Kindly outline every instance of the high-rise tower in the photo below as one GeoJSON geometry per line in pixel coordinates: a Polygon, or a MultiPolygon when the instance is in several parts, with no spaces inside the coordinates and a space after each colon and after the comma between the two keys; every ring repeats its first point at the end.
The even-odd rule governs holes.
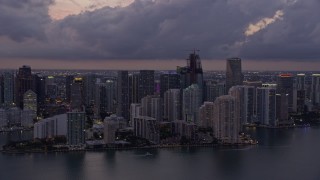
{"type": "Polygon", "coordinates": [[[118,71],[117,84],[117,91],[118,89],[117,96],[117,116],[120,116],[124,118],[129,121],[129,114],[130,110],[129,99],[129,82],[128,71],[118,71]]]}
{"type": "Polygon", "coordinates": [[[273,126],[277,125],[276,118],[276,90],[272,88],[264,87],[258,87],[257,90],[256,99],[257,97],[257,118],[258,122],[264,125],[269,125],[273,126]]]}
{"type": "Polygon", "coordinates": [[[294,76],[291,74],[280,74],[277,78],[277,93],[280,94],[288,94],[288,112],[296,112],[296,90],[294,87],[294,76]]]}
{"type": "Polygon", "coordinates": [[[304,106],[305,106],[306,96],[306,87],[305,78],[305,74],[297,74],[296,79],[297,96],[297,112],[299,113],[303,113],[305,109],[304,106]]]}
{"type": "Polygon", "coordinates": [[[320,104],[320,74],[312,74],[312,75],[311,79],[312,77],[311,92],[311,102],[314,104],[312,105],[316,105],[316,106],[320,104]]]}
{"type": "Polygon", "coordinates": [[[238,85],[242,85],[243,83],[243,76],[242,72],[241,59],[239,58],[229,58],[227,59],[226,72],[226,94],[228,93],[229,89],[233,86],[238,85]]]}
{"type": "Polygon", "coordinates": [[[4,100],[3,98],[4,104],[7,108],[8,107],[12,106],[14,102],[14,74],[10,72],[5,72],[3,76],[3,88],[4,100]]]}
{"type": "Polygon", "coordinates": [[[140,75],[138,74],[130,74],[129,77],[129,105],[133,103],[138,103],[140,101],[139,96],[139,79],[140,75]]]}
{"type": "Polygon", "coordinates": [[[194,123],[197,125],[199,125],[198,116],[199,107],[201,106],[201,90],[197,84],[193,84],[187,88],[183,90],[182,112],[183,120],[184,120],[189,123],[194,123]]]}
{"type": "Polygon", "coordinates": [[[180,75],[178,74],[173,73],[173,74],[168,73],[166,74],[161,74],[160,77],[160,97],[162,98],[164,97],[164,93],[170,89],[180,89],[180,75]]]}
{"type": "Polygon", "coordinates": [[[214,112],[213,115],[213,130],[215,138],[227,143],[235,143],[239,142],[240,122],[240,114],[238,106],[235,98],[229,95],[225,95],[217,98],[214,102],[213,108],[214,112]]]}
{"type": "Polygon", "coordinates": [[[240,115],[240,122],[241,126],[246,124],[248,123],[252,123],[252,120],[254,116],[254,108],[255,108],[254,104],[255,92],[255,88],[252,86],[232,86],[229,91],[229,95],[235,97],[236,102],[239,107],[240,115]]]}
{"type": "Polygon", "coordinates": [[[140,70],[139,79],[139,97],[138,101],[141,102],[141,99],[148,95],[153,95],[154,93],[155,86],[154,81],[154,70],[140,70]]]}
{"type": "Polygon", "coordinates": [[[84,102],[83,93],[83,78],[79,77],[75,77],[77,78],[74,78],[73,83],[71,85],[71,99],[70,106],[71,110],[75,110],[82,111],[83,109],[84,102]]]}
{"type": "Polygon", "coordinates": [[[187,66],[185,67],[178,67],[177,70],[181,77],[181,88],[184,89],[188,87],[193,84],[197,84],[199,87],[199,88],[203,89],[203,72],[200,58],[199,54],[196,53],[196,50],[194,50],[194,52],[190,54],[188,59],[187,60],[187,66]]]}
{"type": "Polygon", "coordinates": [[[18,107],[23,108],[23,99],[24,93],[31,89],[32,90],[34,90],[33,85],[33,78],[31,72],[31,67],[29,66],[24,65],[23,67],[19,68],[19,70],[16,77],[16,99],[15,97],[16,104],[18,107]]]}

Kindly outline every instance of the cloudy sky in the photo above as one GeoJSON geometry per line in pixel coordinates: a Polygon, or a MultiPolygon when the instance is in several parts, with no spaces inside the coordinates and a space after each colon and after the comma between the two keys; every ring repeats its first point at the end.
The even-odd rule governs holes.
{"type": "Polygon", "coordinates": [[[23,0],[0,0],[0,68],[16,68],[25,63],[37,68],[126,69],[173,69],[178,65],[184,65],[189,50],[199,49],[205,70],[224,69],[224,59],[237,56],[242,58],[245,69],[269,70],[273,69],[280,70],[319,70],[320,64],[320,10],[320,0],[314,0],[162,0],[23,0]]]}

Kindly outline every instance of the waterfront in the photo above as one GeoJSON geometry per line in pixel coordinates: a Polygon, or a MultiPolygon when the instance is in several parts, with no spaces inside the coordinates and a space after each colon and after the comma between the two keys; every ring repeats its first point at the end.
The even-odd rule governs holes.
{"type": "MultiPolygon", "coordinates": [[[[259,139],[259,145],[239,149],[219,148],[185,148],[163,149],[146,149],[122,151],[90,152],[56,153],[48,153],[13,155],[0,154],[1,179],[7,180],[16,179],[36,180],[49,179],[64,179],[68,180],[79,179],[102,179],[123,180],[148,179],[159,180],[166,179],[170,180],[199,179],[267,179],[320,179],[319,165],[320,159],[320,128],[316,127],[305,127],[307,128],[285,129],[262,129],[250,130],[253,137],[259,139]]],[[[0,139],[2,144],[9,139],[6,133],[2,133],[0,139]]],[[[29,136],[24,134],[18,138],[26,138],[29,136]]],[[[11,135],[10,138],[17,138],[16,135],[11,135]]]]}

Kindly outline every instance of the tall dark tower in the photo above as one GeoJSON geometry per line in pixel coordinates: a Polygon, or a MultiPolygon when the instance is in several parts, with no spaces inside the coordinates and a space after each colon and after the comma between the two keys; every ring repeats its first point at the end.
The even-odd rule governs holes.
{"type": "Polygon", "coordinates": [[[226,94],[228,93],[229,89],[233,86],[238,85],[242,85],[243,83],[243,76],[242,72],[241,59],[239,58],[229,58],[227,59],[226,72],[226,94]]]}
{"type": "Polygon", "coordinates": [[[200,58],[199,54],[195,53],[198,51],[194,49],[193,53],[190,54],[188,59],[187,60],[187,66],[185,67],[177,67],[177,73],[180,74],[180,87],[181,89],[185,89],[192,85],[193,84],[197,84],[200,89],[201,95],[200,94],[201,100],[202,103],[204,99],[204,89],[203,72],[200,58]]]}
{"type": "Polygon", "coordinates": [[[155,88],[154,75],[154,70],[140,70],[139,79],[139,97],[138,101],[141,102],[141,99],[146,96],[149,95],[153,95],[154,93],[155,88]]]}
{"type": "Polygon", "coordinates": [[[171,73],[167,73],[165,74],[161,74],[160,77],[160,97],[163,98],[166,91],[170,89],[180,89],[180,75],[175,73],[169,74],[171,73]]]}
{"type": "Polygon", "coordinates": [[[69,76],[66,76],[66,100],[69,104],[71,100],[71,86],[73,82],[74,78],[75,77],[71,75],[67,75],[69,76]]]}
{"type": "Polygon", "coordinates": [[[194,50],[194,52],[190,54],[188,59],[187,60],[187,66],[185,67],[178,67],[177,70],[181,77],[181,88],[184,89],[188,87],[193,84],[197,84],[202,90],[203,88],[203,72],[200,58],[199,54],[196,53],[196,50],[194,50]]]}
{"type": "Polygon", "coordinates": [[[32,90],[34,91],[33,82],[33,77],[31,71],[31,67],[29,66],[24,65],[24,66],[20,67],[16,77],[16,98],[15,100],[17,107],[23,108],[23,101],[24,93],[31,89],[32,90]]]}
{"type": "Polygon", "coordinates": [[[129,106],[130,108],[129,101],[129,82],[128,71],[118,71],[117,82],[117,115],[120,116],[121,116],[127,120],[129,120],[129,106]]]}
{"type": "Polygon", "coordinates": [[[37,108],[38,115],[42,116],[43,111],[44,113],[45,107],[45,101],[46,97],[45,84],[46,78],[42,76],[38,75],[40,74],[37,74],[33,75],[34,82],[35,92],[37,95],[37,108]]]}
{"type": "Polygon", "coordinates": [[[280,74],[277,78],[277,93],[279,94],[283,94],[288,96],[288,112],[295,112],[296,110],[295,94],[297,94],[293,91],[295,91],[294,86],[294,76],[291,74],[280,74]]]}
{"type": "Polygon", "coordinates": [[[187,59],[189,70],[190,68],[190,85],[193,84],[198,84],[200,88],[203,86],[203,72],[200,57],[198,54],[197,55],[195,50],[193,54],[192,52],[189,56],[189,59],[187,59]]]}
{"type": "Polygon", "coordinates": [[[72,84],[71,85],[71,97],[70,106],[71,110],[74,110],[83,111],[84,101],[83,78],[81,77],[75,77],[72,84]]]}

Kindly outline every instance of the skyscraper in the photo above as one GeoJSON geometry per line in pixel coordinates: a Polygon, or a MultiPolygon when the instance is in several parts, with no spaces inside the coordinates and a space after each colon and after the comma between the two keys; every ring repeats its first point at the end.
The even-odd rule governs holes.
{"type": "Polygon", "coordinates": [[[311,102],[316,106],[320,105],[320,74],[312,74],[312,78],[311,91],[311,102]]]}
{"type": "Polygon", "coordinates": [[[241,59],[239,58],[229,58],[227,59],[226,70],[226,94],[228,93],[229,89],[233,86],[238,85],[242,85],[243,83],[243,76],[242,72],[241,59]]]}
{"type": "Polygon", "coordinates": [[[68,112],[67,115],[67,141],[69,145],[81,145],[85,144],[85,126],[86,116],[85,112],[78,112],[74,111],[76,112],[68,112]]]}
{"type": "Polygon", "coordinates": [[[270,125],[274,126],[277,125],[276,118],[276,90],[272,88],[264,87],[258,87],[257,90],[257,119],[259,123],[266,125],[270,125]]]}
{"type": "Polygon", "coordinates": [[[214,101],[216,98],[225,94],[225,83],[219,83],[212,81],[206,81],[205,86],[205,101],[207,101],[214,102],[214,101]]]}
{"type": "Polygon", "coordinates": [[[138,117],[142,116],[141,104],[133,103],[130,105],[130,126],[133,126],[134,118],[138,118],[138,117]]]}
{"type": "Polygon", "coordinates": [[[159,95],[148,95],[141,99],[141,112],[142,116],[151,117],[159,121],[161,120],[161,116],[160,99],[159,95]]]}
{"type": "Polygon", "coordinates": [[[164,94],[164,116],[164,120],[172,122],[176,120],[181,120],[181,100],[180,89],[168,89],[164,94]]]}
{"type": "Polygon", "coordinates": [[[2,106],[4,103],[4,95],[3,90],[4,92],[4,82],[3,75],[0,75],[0,105],[2,106]]]}
{"type": "MultiPolygon", "coordinates": [[[[204,86],[203,77],[203,71],[199,54],[196,53],[196,50],[194,50],[194,52],[190,54],[189,53],[189,58],[187,60],[187,66],[185,67],[177,67],[177,73],[180,74],[181,78],[180,82],[181,82],[180,86],[183,90],[184,89],[192,85],[193,84],[197,84],[198,86],[201,90],[201,96],[203,96],[203,91],[204,86]]],[[[203,97],[202,98],[201,101],[203,101],[203,97]]]]}
{"type": "Polygon", "coordinates": [[[37,75],[34,75],[35,92],[37,94],[38,108],[38,112],[40,116],[44,110],[44,108],[46,97],[46,78],[40,75],[36,74],[37,75]]]}
{"type": "Polygon", "coordinates": [[[55,77],[53,76],[47,76],[45,80],[45,91],[46,97],[52,99],[56,99],[58,94],[58,90],[57,85],[55,81],[55,77]]]}
{"type": "Polygon", "coordinates": [[[202,102],[201,99],[201,90],[197,84],[194,84],[183,90],[183,95],[182,112],[183,120],[190,123],[195,123],[197,126],[198,124],[198,117],[199,107],[200,107],[202,102]]]}
{"type": "Polygon", "coordinates": [[[95,88],[95,101],[94,110],[94,114],[96,118],[101,118],[103,119],[106,113],[106,106],[105,102],[106,92],[106,85],[100,81],[96,83],[95,88]]]}
{"type": "Polygon", "coordinates": [[[144,138],[152,142],[157,143],[159,142],[160,138],[159,121],[153,118],[144,116],[142,116],[134,118],[133,123],[132,121],[134,131],[134,135],[140,137],[144,138]]]}
{"type": "Polygon", "coordinates": [[[155,86],[154,75],[154,70],[140,70],[139,79],[139,102],[141,102],[141,99],[146,96],[149,95],[153,95],[154,93],[155,86]]]}
{"type": "Polygon", "coordinates": [[[228,143],[235,143],[239,142],[240,122],[240,115],[238,107],[235,98],[229,95],[225,95],[217,98],[214,103],[213,127],[214,136],[223,142],[228,143]]]}
{"type": "Polygon", "coordinates": [[[128,122],[129,120],[129,113],[130,109],[129,102],[129,84],[128,71],[118,71],[117,82],[117,91],[118,89],[117,96],[117,116],[121,116],[125,118],[128,122]]]}
{"type": "Polygon", "coordinates": [[[96,76],[95,74],[86,74],[83,78],[83,83],[84,103],[87,108],[90,106],[94,105],[95,97],[95,90],[96,76]]]}
{"type": "Polygon", "coordinates": [[[296,97],[296,88],[294,88],[294,76],[291,74],[280,74],[277,78],[277,93],[280,94],[288,94],[288,112],[296,112],[296,104],[297,106],[296,97]]]}
{"type": "Polygon", "coordinates": [[[23,110],[31,110],[33,114],[32,117],[35,118],[36,118],[37,112],[37,94],[32,91],[33,90],[28,90],[24,95],[23,106],[24,104],[23,110]]]}
{"type": "Polygon", "coordinates": [[[118,117],[114,114],[109,117],[106,117],[104,120],[104,142],[107,144],[111,144],[115,143],[116,139],[116,132],[118,129],[122,129],[126,127],[127,125],[127,120],[126,120],[122,117],[118,117]]]}
{"type": "Polygon", "coordinates": [[[254,106],[255,92],[255,88],[252,86],[241,86],[237,85],[239,86],[234,86],[229,89],[229,95],[233,96],[236,100],[239,107],[240,113],[240,121],[241,125],[244,125],[248,123],[252,123],[252,120],[254,116],[254,112],[255,104],[254,106]]]}
{"type": "Polygon", "coordinates": [[[3,76],[3,86],[4,104],[6,107],[13,106],[14,100],[14,74],[11,72],[5,72],[3,76]]]}
{"type": "Polygon", "coordinates": [[[31,73],[31,67],[29,66],[24,65],[24,66],[20,67],[16,77],[16,99],[15,97],[16,104],[18,107],[23,108],[23,99],[24,93],[31,89],[32,90],[34,90],[33,83],[33,77],[31,73]]]}
{"type": "Polygon", "coordinates": [[[73,83],[71,85],[71,99],[70,106],[71,110],[76,110],[80,111],[84,110],[83,107],[84,103],[83,94],[83,78],[79,77],[75,77],[77,78],[74,78],[73,83]]]}
{"type": "MultiPolygon", "coordinates": [[[[172,73],[168,72],[169,73],[161,74],[160,77],[160,96],[162,115],[163,120],[167,121],[168,119],[168,112],[166,108],[168,108],[167,104],[165,104],[166,99],[164,98],[166,92],[170,89],[179,89],[180,91],[180,75],[176,73],[172,73]]],[[[177,98],[181,98],[181,93],[179,93],[180,97],[177,98]]],[[[181,109],[178,111],[180,115],[181,109]]],[[[180,108],[182,107],[180,106],[179,106],[180,108]]]]}
{"type": "Polygon", "coordinates": [[[199,119],[200,123],[199,123],[201,127],[207,128],[209,127],[213,128],[214,114],[214,103],[212,102],[204,102],[204,103],[199,109],[199,119]]]}
{"type": "Polygon", "coordinates": [[[139,95],[139,76],[140,78],[139,74],[130,74],[129,77],[129,104],[136,103],[140,102],[139,95]]]}
{"type": "Polygon", "coordinates": [[[296,78],[296,82],[297,90],[305,90],[305,74],[297,74],[296,78]]]}
{"type": "Polygon", "coordinates": [[[166,91],[170,89],[180,89],[180,75],[175,73],[168,73],[164,74],[161,74],[160,77],[160,97],[163,98],[166,91]]]}
{"type": "Polygon", "coordinates": [[[74,78],[75,77],[71,75],[67,75],[69,76],[66,76],[65,82],[66,90],[66,98],[67,102],[69,102],[70,104],[71,98],[71,86],[73,82],[74,78]]]}
{"type": "Polygon", "coordinates": [[[115,80],[109,79],[105,82],[106,97],[105,102],[106,106],[106,110],[108,113],[109,114],[115,114],[116,112],[116,94],[116,84],[115,80]]]}
{"type": "Polygon", "coordinates": [[[277,124],[279,125],[283,125],[287,124],[288,120],[288,94],[287,94],[281,93],[283,94],[276,94],[276,110],[277,124]]]}
{"type": "Polygon", "coordinates": [[[303,113],[305,109],[306,93],[306,87],[305,78],[305,74],[297,74],[296,79],[297,96],[297,112],[301,114],[302,113],[303,113]]]}

